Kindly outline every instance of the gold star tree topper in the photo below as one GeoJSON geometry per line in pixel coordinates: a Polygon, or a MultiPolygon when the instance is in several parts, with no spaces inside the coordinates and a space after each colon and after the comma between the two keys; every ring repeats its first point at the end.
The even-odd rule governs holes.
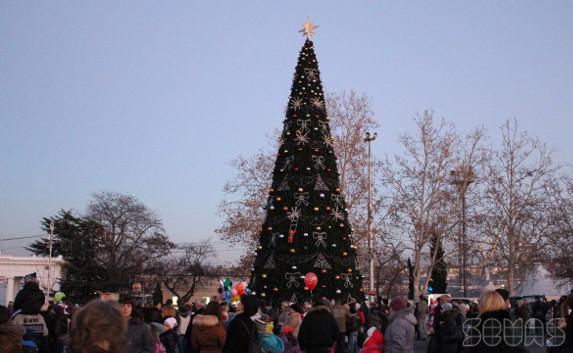
{"type": "Polygon", "coordinates": [[[298,31],[300,32],[309,39],[312,39],[312,37],[314,34],[315,29],[319,27],[319,26],[314,24],[311,20],[310,17],[308,17],[305,22],[302,29],[298,31]]]}

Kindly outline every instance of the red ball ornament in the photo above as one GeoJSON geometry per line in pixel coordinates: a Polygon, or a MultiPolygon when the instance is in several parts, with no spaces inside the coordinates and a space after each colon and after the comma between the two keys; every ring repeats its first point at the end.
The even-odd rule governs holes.
{"type": "Polygon", "coordinates": [[[318,280],[317,275],[312,272],[310,272],[305,275],[304,283],[312,292],[316,286],[318,282],[318,280]]]}

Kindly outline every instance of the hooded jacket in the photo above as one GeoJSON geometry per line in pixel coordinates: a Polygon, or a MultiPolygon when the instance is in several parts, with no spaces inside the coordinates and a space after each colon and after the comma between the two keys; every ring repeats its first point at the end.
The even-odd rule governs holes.
{"type": "Polygon", "coordinates": [[[390,324],[385,332],[384,341],[384,353],[414,353],[414,336],[415,330],[414,326],[418,323],[412,312],[411,308],[407,308],[391,314],[389,318],[390,324]]]}
{"type": "Polygon", "coordinates": [[[192,347],[202,353],[222,353],[226,338],[226,334],[223,322],[213,315],[202,315],[200,314],[195,316],[192,323],[193,327],[191,341],[192,347]]]}
{"type": "Polygon", "coordinates": [[[317,305],[312,308],[305,316],[300,327],[298,339],[301,350],[308,353],[329,351],[337,340],[339,336],[339,327],[331,311],[325,305],[317,305]]]}

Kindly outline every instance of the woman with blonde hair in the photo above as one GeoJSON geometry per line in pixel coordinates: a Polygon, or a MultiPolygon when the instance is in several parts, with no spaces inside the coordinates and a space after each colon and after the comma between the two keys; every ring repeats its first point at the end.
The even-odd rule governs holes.
{"type": "Polygon", "coordinates": [[[513,322],[513,317],[511,316],[504,299],[496,290],[483,292],[481,296],[478,305],[479,314],[478,318],[481,322],[474,328],[480,332],[481,337],[478,344],[470,349],[470,353],[489,353],[493,352],[500,353],[526,353],[527,351],[522,344],[511,346],[505,341],[514,342],[521,342],[520,337],[505,337],[504,332],[504,323],[506,319],[513,322]],[[486,324],[484,330],[484,322],[486,324]]]}

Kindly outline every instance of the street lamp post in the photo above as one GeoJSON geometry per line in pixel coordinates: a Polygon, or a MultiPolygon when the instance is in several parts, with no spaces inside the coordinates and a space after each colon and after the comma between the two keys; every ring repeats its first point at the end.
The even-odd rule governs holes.
{"type": "Polygon", "coordinates": [[[47,288],[47,292],[48,300],[50,299],[51,289],[51,275],[52,265],[51,267],[52,259],[53,237],[53,235],[55,227],[54,221],[52,220],[49,225],[49,253],[48,264],[48,268],[47,281],[48,279],[47,288]]]}
{"type": "Polygon", "coordinates": [[[461,199],[462,225],[462,229],[459,247],[461,260],[459,265],[458,278],[461,279],[461,284],[463,292],[463,296],[467,298],[466,268],[467,264],[466,251],[466,192],[470,184],[474,182],[473,175],[473,171],[471,167],[463,165],[455,170],[450,171],[451,183],[457,187],[461,199]]]}
{"type": "Polygon", "coordinates": [[[368,237],[369,266],[369,292],[371,293],[376,290],[375,282],[374,269],[373,238],[374,238],[373,232],[372,201],[372,169],[371,146],[371,142],[377,138],[377,131],[372,134],[367,131],[364,140],[368,145],[368,196],[367,215],[368,237]]]}

